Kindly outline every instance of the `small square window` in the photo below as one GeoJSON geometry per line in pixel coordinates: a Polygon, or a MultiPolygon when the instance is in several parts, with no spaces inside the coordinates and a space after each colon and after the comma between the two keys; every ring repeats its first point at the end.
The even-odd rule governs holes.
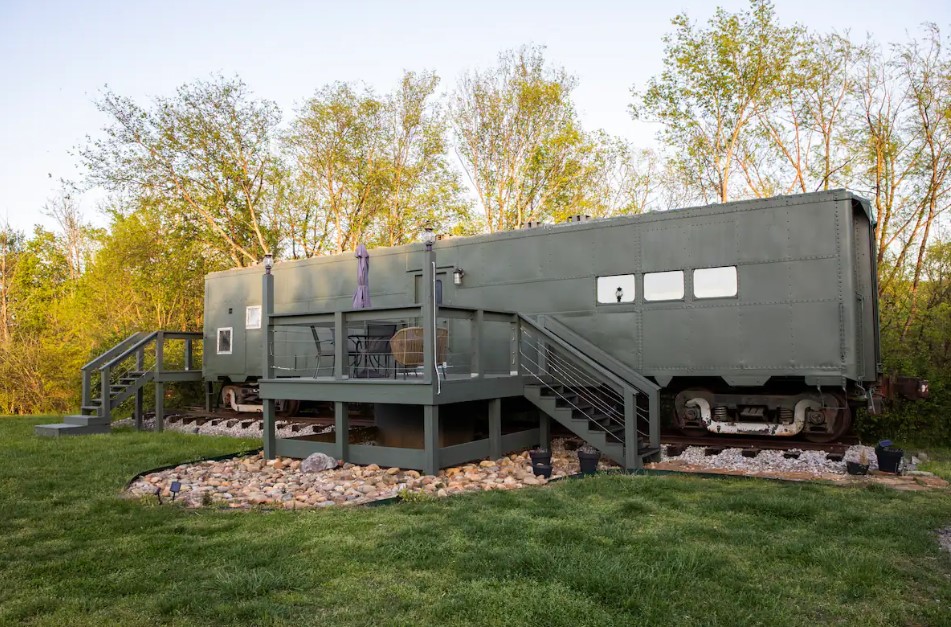
{"type": "Polygon", "coordinates": [[[262,310],[261,306],[250,306],[246,308],[246,329],[260,329],[262,322],[262,310]]]}
{"type": "Polygon", "coordinates": [[[613,303],[629,303],[634,302],[636,293],[636,283],[634,274],[612,275],[611,276],[597,277],[597,302],[602,304],[613,303]]]}
{"type": "Polygon", "coordinates": [[[681,300],[684,296],[684,276],[683,271],[670,271],[666,272],[649,273],[644,275],[644,300],[649,301],[681,300]]]}
{"type": "Polygon", "coordinates": [[[228,355],[232,354],[232,327],[220,328],[217,331],[217,354],[228,355]]]}
{"type": "Polygon", "coordinates": [[[693,283],[694,297],[699,299],[710,298],[723,298],[736,296],[738,292],[737,285],[737,272],[735,266],[695,269],[693,276],[693,283]]]}

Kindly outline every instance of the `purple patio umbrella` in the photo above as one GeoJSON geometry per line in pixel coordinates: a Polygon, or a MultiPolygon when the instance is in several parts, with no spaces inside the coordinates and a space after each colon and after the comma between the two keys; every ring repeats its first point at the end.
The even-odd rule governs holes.
{"type": "Polygon", "coordinates": [[[365,245],[361,244],[357,248],[355,254],[358,260],[357,288],[353,297],[352,306],[355,309],[371,308],[371,303],[369,291],[369,255],[365,245]]]}

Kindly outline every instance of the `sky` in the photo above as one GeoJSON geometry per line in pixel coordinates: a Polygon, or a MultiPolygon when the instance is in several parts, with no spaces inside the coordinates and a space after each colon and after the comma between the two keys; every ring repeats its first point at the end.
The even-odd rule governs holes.
{"type": "MultiPolygon", "coordinates": [[[[82,180],[74,149],[97,135],[108,122],[94,103],[104,86],[143,105],[153,96],[171,95],[179,85],[217,73],[240,76],[258,97],[276,101],[288,121],[303,101],[321,86],[334,81],[359,81],[382,92],[393,88],[404,70],[433,70],[442,78],[441,89],[451,91],[464,71],[492,66],[499,52],[526,44],[544,45],[549,62],[564,67],[580,81],[573,97],[585,129],[600,128],[643,145],[649,143],[657,128],[630,119],[631,86],[642,86],[662,69],[663,35],[671,31],[670,19],[682,11],[703,24],[718,4],[731,12],[744,9],[746,1],[658,0],[483,0],[467,2],[417,0],[281,1],[253,2],[242,0],[87,1],[0,0],[0,221],[27,232],[36,224],[53,227],[41,209],[57,193],[60,179],[82,180]]],[[[951,2],[936,0],[775,0],[777,14],[783,23],[797,22],[818,31],[849,31],[859,40],[868,33],[881,42],[899,42],[918,35],[922,22],[935,22],[946,31],[951,28],[951,2]]],[[[86,218],[100,226],[105,220],[96,207],[101,195],[91,191],[80,198],[86,218]]]]}

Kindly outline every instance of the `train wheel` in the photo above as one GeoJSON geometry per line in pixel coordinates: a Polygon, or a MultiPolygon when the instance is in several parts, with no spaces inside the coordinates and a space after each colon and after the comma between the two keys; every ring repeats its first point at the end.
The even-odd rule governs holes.
{"type": "Polygon", "coordinates": [[[818,443],[828,443],[839,439],[848,431],[852,423],[852,415],[844,394],[836,392],[834,393],[810,394],[807,398],[815,401],[816,409],[807,409],[806,423],[801,434],[807,441],[818,443]]]}
{"type": "Polygon", "coordinates": [[[673,424],[676,429],[686,436],[700,436],[710,434],[702,422],[704,407],[707,412],[712,411],[713,395],[710,391],[704,388],[690,388],[677,394],[674,401],[674,409],[673,424]]]}
{"type": "Polygon", "coordinates": [[[237,386],[230,385],[222,386],[221,395],[222,405],[227,408],[231,409],[236,412],[238,411],[237,404],[238,406],[239,390],[237,386]]]}

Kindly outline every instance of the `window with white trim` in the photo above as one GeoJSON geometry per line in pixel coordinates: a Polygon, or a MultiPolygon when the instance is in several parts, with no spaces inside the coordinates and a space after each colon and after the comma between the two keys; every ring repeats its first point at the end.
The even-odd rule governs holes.
{"type": "Polygon", "coordinates": [[[597,302],[602,304],[617,303],[629,303],[634,302],[636,293],[636,282],[634,274],[624,274],[622,275],[617,275],[597,277],[597,302]]]}
{"type": "Polygon", "coordinates": [[[737,274],[735,266],[695,269],[693,275],[693,287],[694,297],[698,299],[735,297],[738,293],[737,274]]]}
{"type": "Polygon", "coordinates": [[[261,306],[248,306],[246,309],[246,329],[260,329],[262,322],[262,310],[261,306]]]}
{"type": "Polygon", "coordinates": [[[226,328],[221,328],[217,329],[217,354],[224,355],[228,355],[232,354],[232,335],[233,327],[228,327],[226,328]]]}
{"type": "Polygon", "coordinates": [[[650,273],[644,274],[644,300],[649,301],[681,300],[684,296],[684,272],[679,271],[673,271],[650,273]]]}

